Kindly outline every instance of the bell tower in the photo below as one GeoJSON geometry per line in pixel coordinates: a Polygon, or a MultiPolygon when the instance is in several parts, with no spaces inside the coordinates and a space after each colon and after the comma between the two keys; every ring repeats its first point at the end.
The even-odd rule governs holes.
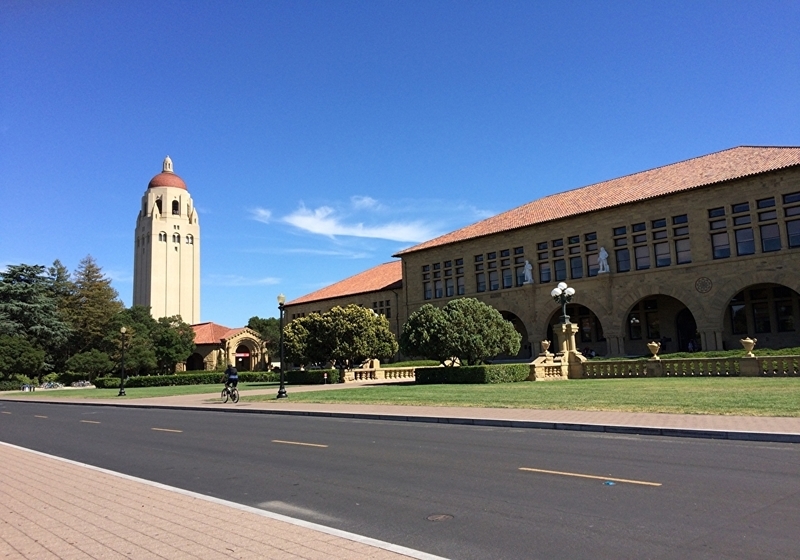
{"type": "Polygon", "coordinates": [[[134,280],[133,305],[150,306],[153,318],[178,315],[188,324],[200,323],[200,238],[198,216],[184,181],[174,173],[172,161],[168,155],[164,160],[161,173],[152,178],[143,196],[136,224],[135,237],[134,280]]]}

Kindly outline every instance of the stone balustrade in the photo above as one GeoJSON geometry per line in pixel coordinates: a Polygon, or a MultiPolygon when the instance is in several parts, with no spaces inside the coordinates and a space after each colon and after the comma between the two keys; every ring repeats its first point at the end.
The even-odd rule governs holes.
{"type": "Polygon", "coordinates": [[[345,381],[391,380],[415,380],[415,367],[406,367],[390,368],[364,368],[354,369],[346,372],[345,377],[345,381]]]}
{"type": "Polygon", "coordinates": [[[583,363],[583,378],[609,378],[632,377],[644,377],[648,376],[647,367],[647,362],[641,361],[606,361],[592,360],[583,363]]]}

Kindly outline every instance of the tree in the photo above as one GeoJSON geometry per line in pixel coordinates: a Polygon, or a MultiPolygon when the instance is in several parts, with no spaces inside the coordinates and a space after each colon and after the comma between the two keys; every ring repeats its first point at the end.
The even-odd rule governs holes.
{"type": "MultiPolygon", "coordinates": [[[[58,259],[54,261],[52,266],[47,269],[47,276],[50,286],[50,291],[55,300],[59,318],[67,324],[69,324],[69,320],[70,300],[74,292],[75,286],[71,280],[69,271],[58,259]]],[[[53,357],[53,369],[56,371],[65,371],[66,366],[66,362],[70,354],[70,349],[68,344],[63,344],[55,353],[53,357]]]]}
{"type": "Polygon", "coordinates": [[[16,336],[0,335],[0,375],[7,378],[17,374],[24,375],[30,377],[37,377],[41,372],[45,363],[45,351],[37,347],[25,338],[21,336],[16,336]]]}
{"type": "Polygon", "coordinates": [[[404,354],[435,359],[443,363],[450,358],[457,358],[463,364],[474,365],[502,353],[515,354],[519,351],[521,338],[511,323],[505,320],[497,310],[473,298],[460,298],[451,301],[441,309],[427,304],[411,315],[405,325],[401,334],[401,348],[404,354]]]}
{"type": "Polygon", "coordinates": [[[67,360],[66,365],[67,371],[82,374],[86,374],[90,381],[97,377],[105,375],[114,371],[116,365],[107,354],[96,349],[92,349],[88,351],[76,354],[67,360]]]}
{"type": "Polygon", "coordinates": [[[370,358],[387,359],[397,353],[397,343],[389,328],[389,324],[386,318],[358,305],[349,305],[345,307],[338,306],[323,314],[313,313],[293,321],[284,328],[284,341],[286,353],[290,360],[306,364],[334,361],[340,368],[355,366],[370,358]]]}
{"type": "Polygon", "coordinates": [[[183,362],[191,355],[195,348],[194,341],[195,334],[191,327],[182,320],[180,316],[176,316],[159,318],[155,329],[150,333],[160,373],[175,373],[177,363],[183,362]]]}
{"type": "Polygon", "coordinates": [[[53,358],[67,342],[70,332],[69,325],[59,316],[57,300],[53,293],[51,280],[44,274],[45,266],[20,264],[8,266],[4,272],[0,273],[0,335],[17,336],[22,337],[35,347],[45,351],[45,360],[44,369],[52,368],[53,358]]]}
{"type": "Polygon", "coordinates": [[[123,308],[116,291],[111,285],[111,280],[104,276],[101,269],[91,255],[87,255],[80,263],[73,276],[73,290],[68,299],[67,317],[73,329],[72,346],[74,353],[82,352],[92,349],[104,349],[104,342],[113,323],[115,318],[123,308]]]}
{"type": "Polygon", "coordinates": [[[276,356],[279,352],[280,332],[280,320],[277,318],[262,318],[255,316],[249,319],[247,326],[259,333],[269,357],[276,356]]]}
{"type": "Polygon", "coordinates": [[[150,313],[150,308],[146,306],[133,306],[121,311],[115,318],[107,334],[105,342],[106,346],[111,349],[111,356],[116,364],[120,364],[122,343],[121,327],[126,327],[125,342],[125,358],[126,372],[130,375],[143,375],[155,372],[158,365],[154,346],[151,336],[157,327],[157,323],[150,313]]]}

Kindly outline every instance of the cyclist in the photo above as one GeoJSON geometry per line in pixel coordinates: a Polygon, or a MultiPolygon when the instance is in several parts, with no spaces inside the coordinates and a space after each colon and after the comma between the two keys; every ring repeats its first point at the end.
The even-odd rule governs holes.
{"type": "Polygon", "coordinates": [[[232,389],[237,387],[238,383],[238,374],[237,369],[232,365],[234,364],[229,364],[228,368],[224,371],[224,380],[226,388],[230,391],[232,389]]]}

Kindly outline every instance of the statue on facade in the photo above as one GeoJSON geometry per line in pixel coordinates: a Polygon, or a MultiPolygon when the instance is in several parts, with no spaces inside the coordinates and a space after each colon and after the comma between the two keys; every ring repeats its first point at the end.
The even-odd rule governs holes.
{"type": "Polygon", "coordinates": [[[532,266],[528,260],[525,260],[524,271],[524,279],[523,284],[532,284],[533,282],[532,270],[532,266]]]}
{"type": "Polygon", "coordinates": [[[609,254],[604,247],[600,247],[598,258],[599,268],[598,273],[606,273],[610,272],[608,262],[608,258],[609,254]]]}

